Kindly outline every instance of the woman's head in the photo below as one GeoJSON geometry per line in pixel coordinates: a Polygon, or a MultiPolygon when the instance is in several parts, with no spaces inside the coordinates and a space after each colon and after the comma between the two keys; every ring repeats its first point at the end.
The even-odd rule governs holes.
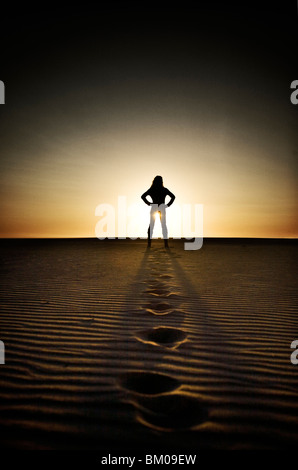
{"type": "Polygon", "coordinates": [[[152,186],[155,187],[162,187],[163,185],[163,180],[162,176],[155,176],[155,177],[152,182],[152,186]]]}

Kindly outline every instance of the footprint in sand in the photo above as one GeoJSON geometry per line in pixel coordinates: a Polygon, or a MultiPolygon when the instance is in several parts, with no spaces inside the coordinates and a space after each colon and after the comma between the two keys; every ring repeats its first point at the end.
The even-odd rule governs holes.
{"type": "Polygon", "coordinates": [[[171,299],[179,300],[182,299],[182,296],[174,292],[171,292],[165,296],[166,298],[171,299]]]}
{"type": "Polygon", "coordinates": [[[168,274],[160,274],[158,277],[161,279],[172,279],[173,277],[172,275],[168,274]]]}
{"type": "Polygon", "coordinates": [[[176,349],[183,343],[187,340],[187,333],[179,329],[165,327],[161,326],[163,327],[159,327],[138,331],[135,336],[139,341],[147,344],[151,344],[161,346],[172,349],[176,349]]]}
{"type": "Polygon", "coordinates": [[[144,293],[150,295],[157,297],[164,297],[169,295],[170,293],[171,292],[165,289],[159,288],[150,288],[146,290],[145,289],[144,293]]]}
{"type": "Polygon", "coordinates": [[[137,420],[148,427],[164,431],[178,431],[184,429],[189,429],[206,421],[208,417],[208,409],[203,402],[191,395],[184,393],[173,393],[150,398],[139,397],[133,404],[137,409],[137,420]]]}
{"type": "Polygon", "coordinates": [[[174,294],[178,296],[178,292],[177,285],[172,283],[171,284],[166,281],[152,279],[145,282],[139,283],[144,285],[144,289],[142,293],[144,295],[149,294],[154,291],[156,291],[157,295],[159,291],[161,296],[163,292],[169,295],[173,293],[174,294]]]}
{"type": "Polygon", "coordinates": [[[143,395],[158,395],[178,389],[181,385],[179,381],[175,379],[170,376],[164,374],[154,373],[150,373],[139,371],[134,372],[125,373],[119,377],[118,382],[120,386],[130,392],[143,395]]]}
{"type": "Polygon", "coordinates": [[[173,267],[168,263],[165,261],[152,261],[148,266],[148,268],[153,269],[160,269],[160,267],[161,265],[163,270],[167,269],[171,269],[169,270],[173,271],[173,267]]]}
{"type": "Polygon", "coordinates": [[[173,278],[172,273],[172,271],[167,269],[166,272],[161,274],[159,269],[152,268],[150,273],[148,277],[155,280],[161,279],[165,279],[165,280],[173,278]]]}
{"type": "Polygon", "coordinates": [[[154,289],[147,289],[144,293],[154,297],[158,297],[172,299],[176,299],[178,300],[182,298],[179,294],[165,290],[161,289],[156,289],[152,288],[154,289]]]}
{"type": "Polygon", "coordinates": [[[155,314],[156,315],[165,315],[171,312],[173,312],[174,308],[172,305],[166,302],[162,302],[156,303],[152,302],[152,303],[144,305],[143,308],[144,308],[151,313],[155,314]]]}

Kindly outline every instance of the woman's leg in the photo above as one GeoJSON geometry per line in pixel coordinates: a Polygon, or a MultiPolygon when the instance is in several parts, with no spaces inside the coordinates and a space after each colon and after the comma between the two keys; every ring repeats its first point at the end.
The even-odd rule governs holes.
{"type": "Polygon", "coordinates": [[[151,241],[153,233],[154,225],[155,223],[155,219],[154,215],[155,211],[152,206],[150,213],[150,224],[148,228],[148,246],[151,246],[151,241]]]}
{"type": "Polygon", "coordinates": [[[162,230],[164,241],[166,248],[168,245],[168,232],[166,224],[166,208],[165,204],[163,204],[159,206],[160,211],[160,215],[162,230]]]}

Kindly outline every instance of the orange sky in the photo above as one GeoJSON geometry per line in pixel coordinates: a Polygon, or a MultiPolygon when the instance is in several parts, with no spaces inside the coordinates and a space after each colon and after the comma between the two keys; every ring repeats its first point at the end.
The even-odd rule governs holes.
{"type": "MultiPolygon", "coordinates": [[[[200,132],[190,141],[185,128],[178,134],[167,129],[163,136],[160,129],[156,130],[155,139],[153,130],[142,135],[132,129],[130,139],[127,132],[114,138],[108,135],[85,139],[82,135],[73,142],[66,137],[43,147],[43,153],[37,163],[21,168],[10,168],[2,178],[1,212],[2,216],[1,237],[95,237],[95,224],[99,219],[95,217],[95,207],[105,202],[114,205],[117,214],[118,196],[127,196],[127,205],[140,204],[146,214],[147,207],[140,201],[140,195],[149,187],[154,176],[160,173],[164,178],[164,183],[176,196],[176,201],[168,211],[175,212],[175,205],[190,204],[204,204],[204,237],[297,237],[295,179],[289,167],[271,163],[272,152],[283,152],[287,145],[286,140],[277,151],[272,142],[265,148],[258,148],[227,134],[224,142],[200,132]],[[134,133],[138,134],[138,139],[133,138],[134,133]]],[[[176,236],[179,231],[175,224],[168,236],[176,236]]]]}

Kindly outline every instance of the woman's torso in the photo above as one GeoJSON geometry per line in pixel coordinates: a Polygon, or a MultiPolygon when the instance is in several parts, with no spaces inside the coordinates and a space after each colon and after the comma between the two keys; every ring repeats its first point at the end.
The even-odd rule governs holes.
{"type": "Polygon", "coordinates": [[[166,203],[165,202],[165,198],[168,192],[167,188],[162,187],[160,188],[150,188],[148,192],[148,193],[151,197],[154,204],[158,204],[158,205],[166,203]]]}

